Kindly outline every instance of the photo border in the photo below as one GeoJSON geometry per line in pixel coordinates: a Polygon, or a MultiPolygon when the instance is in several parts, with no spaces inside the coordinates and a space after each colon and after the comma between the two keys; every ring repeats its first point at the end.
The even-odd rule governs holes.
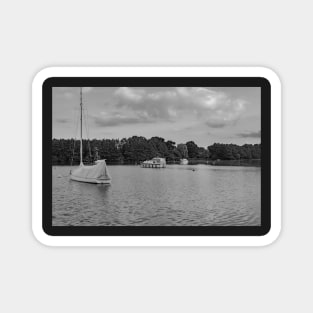
{"type": "MultiPolygon", "coordinates": [[[[39,201],[33,211],[33,227],[35,235],[42,243],[62,245],[60,238],[68,238],[63,242],[73,242],[69,245],[97,245],[112,245],[112,240],[118,245],[129,245],[129,239],[133,238],[133,245],[158,245],[167,245],[163,239],[168,238],[172,245],[180,245],[184,242],[188,245],[197,245],[204,240],[201,245],[214,245],[219,241],[221,245],[230,244],[236,237],[240,246],[250,241],[241,239],[256,239],[272,237],[274,232],[278,236],[280,225],[280,219],[274,218],[271,197],[273,193],[273,186],[271,182],[271,148],[271,117],[273,110],[273,105],[280,107],[280,85],[278,77],[273,71],[263,68],[187,68],[49,68],[38,73],[33,83],[33,117],[36,112],[36,120],[33,118],[33,143],[37,143],[36,150],[36,157],[38,161],[38,136],[34,136],[34,126],[41,126],[42,132],[40,155],[42,152],[42,195],[41,214],[38,211],[39,201]],[[261,226],[52,226],[52,173],[51,152],[52,130],[52,87],[68,87],[119,87],[123,86],[132,87],[183,87],[261,87],[261,139],[262,144],[261,177],[261,226]],[[38,123],[39,106],[42,110],[42,122],[38,123]],[[41,223],[39,228],[37,215],[41,215],[41,223]],[[162,244],[155,244],[155,239],[162,244]],[[194,244],[187,244],[186,239],[194,244]],[[214,237],[217,241],[211,241],[214,237]]],[[[33,164],[33,182],[34,184],[34,162],[33,164]]],[[[278,121],[276,116],[275,121],[280,123],[280,115],[278,121]]],[[[38,162],[35,167],[38,171],[38,162]]],[[[279,210],[280,216],[280,206],[275,211],[279,210]]]]}

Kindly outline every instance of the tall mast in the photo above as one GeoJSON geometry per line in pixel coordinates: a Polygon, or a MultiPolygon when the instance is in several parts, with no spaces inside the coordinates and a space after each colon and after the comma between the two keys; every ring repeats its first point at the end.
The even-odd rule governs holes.
{"type": "Polygon", "coordinates": [[[83,165],[83,152],[82,135],[82,116],[83,110],[82,93],[82,87],[80,87],[80,165],[83,165]]]}

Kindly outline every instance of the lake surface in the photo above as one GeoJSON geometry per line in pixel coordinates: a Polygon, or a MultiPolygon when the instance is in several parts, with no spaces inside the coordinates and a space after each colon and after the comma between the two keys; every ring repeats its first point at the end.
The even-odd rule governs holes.
{"type": "Polygon", "coordinates": [[[53,177],[53,226],[60,226],[161,226],[206,226],[210,225],[223,226],[237,226],[241,225],[256,226],[261,225],[261,169],[257,167],[194,165],[169,165],[164,169],[157,169],[141,168],[137,166],[118,165],[114,166],[107,166],[112,177],[112,185],[99,185],[76,182],[69,179],[70,166],[56,166],[52,167],[53,177]]]}

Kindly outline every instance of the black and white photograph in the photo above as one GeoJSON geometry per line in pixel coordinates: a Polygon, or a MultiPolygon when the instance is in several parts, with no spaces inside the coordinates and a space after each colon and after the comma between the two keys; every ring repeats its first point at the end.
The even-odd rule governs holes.
{"type": "Polygon", "coordinates": [[[313,60],[312,28],[313,1],[208,1],[166,0],[156,1],[46,1],[30,0],[26,1],[3,1],[1,8],[1,157],[1,290],[0,313],[65,313],[240,313],[313,312],[312,290],[313,274],[312,238],[313,234],[312,186],[313,168],[310,163],[313,127],[312,82],[313,60]]]}
{"type": "Polygon", "coordinates": [[[261,226],[261,87],[96,87],[83,86],[79,87],[52,87],[52,226],[261,226]]]}

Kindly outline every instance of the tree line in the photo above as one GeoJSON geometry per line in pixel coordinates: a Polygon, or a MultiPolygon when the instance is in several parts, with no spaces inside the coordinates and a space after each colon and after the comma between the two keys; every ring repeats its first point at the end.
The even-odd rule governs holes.
{"type": "MultiPolygon", "coordinates": [[[[233,144],[224,144],[216,143],[207,147],[200,147],[193,141],[177,144],[170,140],[167,141],[160,137],[153,137],[149,139],[141,136],[133,136],[129,138],[117,139],[103,139],[83,140],[83,159],[84,163],[91,163],[97,158],[106,159],[107,163],[116,164],[138,164],[143,161],[157,157],[164,157],[168,163],[174,163],[183,158],[195,160],[225,160],[256,159],[261,159],[261,144],[246,144],[241,146],[233,144]]],[[[80,145],[78,140],[70,139],[52,139],[52,165],[61,165],[78,164],[80,159],[80,145]]]]}

